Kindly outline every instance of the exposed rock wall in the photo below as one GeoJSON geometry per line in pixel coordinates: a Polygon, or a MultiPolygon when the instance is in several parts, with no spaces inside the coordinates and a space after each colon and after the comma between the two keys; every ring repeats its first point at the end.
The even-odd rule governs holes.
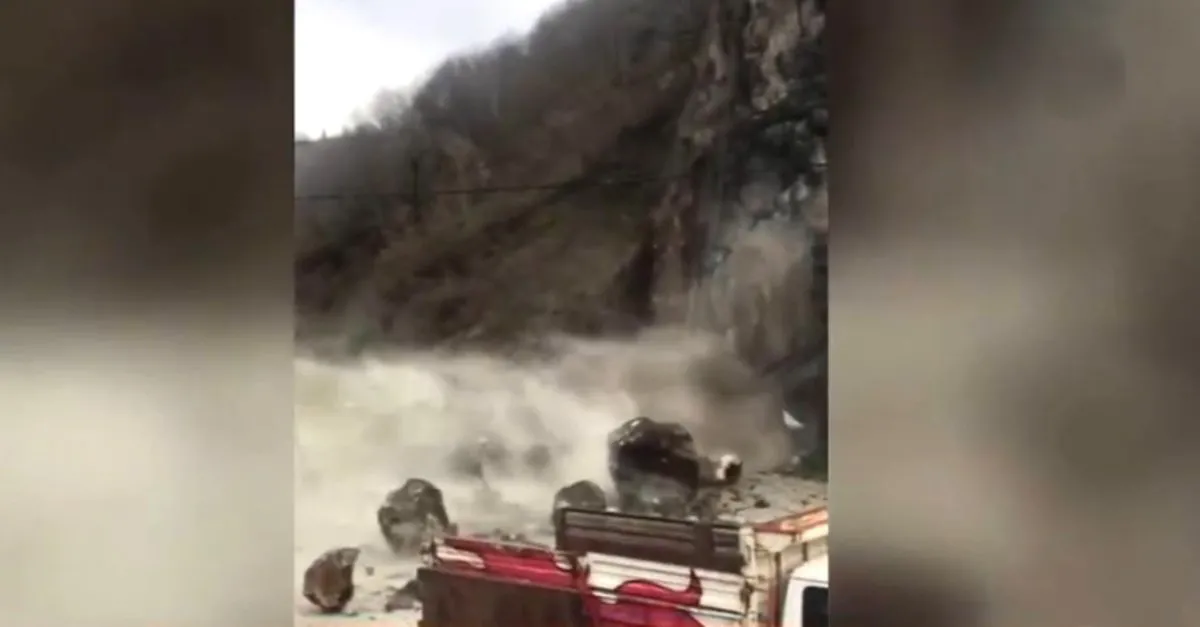
{"type": "Polygon", "coordinates": [[[739,353],[757,368],[777,374],[789,390],[791,412],[799,418],[824,422],[825,363],[828,207],[824,146],[829,120],[823,38],[824,14],[816,0],[739,0],[713,3],[705,42],[696,60],[696,79],[678,123],[674,160],[696,174],[672,186],[657,213],[660,245],[665,262],[659,293],[659,315],[680,318],[724,334],[739,353]]]}

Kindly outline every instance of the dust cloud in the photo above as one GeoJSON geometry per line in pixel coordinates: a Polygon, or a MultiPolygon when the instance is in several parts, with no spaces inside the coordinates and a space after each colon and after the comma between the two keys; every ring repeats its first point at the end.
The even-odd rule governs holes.
{"type": "Polygon", "coordinates": [[[567,338],[552,339],[538,356],[520,358],[481,353],[395,352],[346,364],[297,357],[295,364],[297,566],[303,568],[314,555],[337,544],[382,548],[373,513],[389,490],[418,475],[442,486],[451,516],[467,531],[546,526],[554,491],[573,480],[589,479],[608,486],[605,437],[618,424],[639,415],[683,423],[693,430],[703,453],[731,451],[741,455],[751,471],[781,464],[791,454],[777,394],[712,338],[677,330],[658,330],[629,340],[591,341],[567,338]],[[552,467],[539,470],[518,464],[504,472],[494,467],[487,473],[491,494],[482,491],[478,481],[456,478],[450,461],[457,446],[478,442],[481,436],[495,441],[518,456],[540,444],[553,451],[552,467]]]}

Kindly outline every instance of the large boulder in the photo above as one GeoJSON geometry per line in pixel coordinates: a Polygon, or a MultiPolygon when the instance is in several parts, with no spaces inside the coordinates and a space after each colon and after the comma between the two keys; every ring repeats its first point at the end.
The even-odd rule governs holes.
{"type": "Polygon", "coordinates": [[[303,596],[325,614],[341,612],[354,596],[353,571],[360,553],[358,548],[336,548],[328,551],[321,555],[306,569],[303,579],[303,596]]]}
{"type": "Polygon", "coordinates": [[[554,495],[551,517],[552,524],[559,510],[567,508],[583,509],[597,511],[607,511],[608,504],[607,497],[599,485],[591,481],[582,480],[572,483],[561,488],[554,495]]]}
{"type": "Polygon", "coordinates": [[[389,493],[377,512],[377,520],[381,533],[391,549],[398,555],[417,555],[426,544],[434,539],[455,531],[446,511],[442,491],[429,481],[418,478],[408,479],[400,488],[389,493]]]}
{"type": "Polygon", "coordinates": [[[691,433],[681,424],[655,421],[646,417],[638,417],[625,423],[610,433],[608,441],[609,471],[618,494],[618,507],[623,511],[670,516],[685,515],[703,488],[728,486],[737,482],[741,476],[742,463],[735,455],[727,454],[714,458],[700,456],[691,433]]]}

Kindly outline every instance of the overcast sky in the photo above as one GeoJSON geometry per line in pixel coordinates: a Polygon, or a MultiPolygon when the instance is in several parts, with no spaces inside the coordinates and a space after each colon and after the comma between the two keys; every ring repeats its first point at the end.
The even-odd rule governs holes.
{"type": "Polygon", "coordinates": [[[421,79],[433,66],[452,53],[484,45],[505,34],[526,32],[543,12],[560,0],[296,0],[295,97],[295,131],[314,137],[325,131],[333,135],[349,124],[354,113],[364,107],[381,88],[406,87],[421,79]]]}

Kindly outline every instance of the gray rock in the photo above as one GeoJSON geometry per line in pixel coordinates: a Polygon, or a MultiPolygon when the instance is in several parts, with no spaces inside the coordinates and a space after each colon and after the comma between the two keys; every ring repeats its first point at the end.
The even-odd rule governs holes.
{"type": "Polygon", "coordinates": [[[603,490],[593,482],[584,480],[575,482],[559,489],[554,496],[551,517],[552,524],[558,510],[566,508],[574,508],[598,511],[605,511],[608,507],[608,500],[603,490]]]}
{"type": "Polygon", "coordinates": [[[627,512],[676,517],[685,515],[692,510],[692,505],[703,488],[731,486],[742,477],[742,461],[732,454],[707,459],[698,453],[693,437],[682,425],[655,421],[645,417],[639,417],[625,423],[611,433],[608,440],[609,470],[618,494],[618,508],[627,512]]]}
{"type": "Polygon", "coordinates": [[[454,528],[446,512],[441,490],[427,480],[415,478],[408,480],[403,486],[389,493],[377,512],[377,520],[381,533],[391,549],[398,555],[418,555],[426,544],[437,538],[454,532],[454,528]]]}
{"type": "Polygon", "coordinates": [[[354,594],[353,572],[355,564],[360,554],[360,550],[356,548],[337,548],[326,552],[316,559],[305,571],[303,581],[303,596],[321,611],[329,614],[341,612],[351,600],[354,594]]]}

